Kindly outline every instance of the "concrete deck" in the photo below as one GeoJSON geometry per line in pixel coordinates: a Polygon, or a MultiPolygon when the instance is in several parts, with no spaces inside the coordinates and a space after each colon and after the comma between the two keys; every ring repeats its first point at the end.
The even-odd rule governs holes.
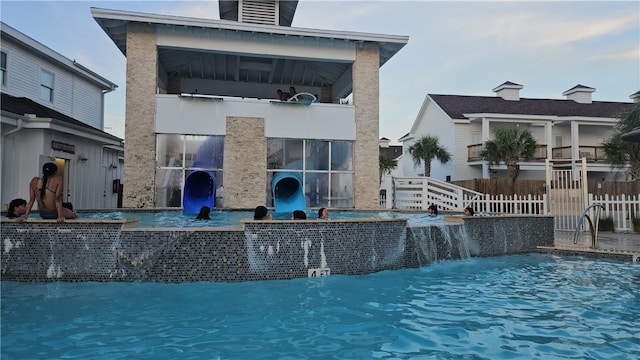
{"type": "Polygon", "coordinates": [[[590,233],[580,233],[575,244],[574,241],[574,232],[555,231],[554,247],[539,247],[540,251],[562,255],[570,255],[583,256],[597,258],[608,258],[617,260],[632,261],[640,261],[640,233],[620,233],[602,232],[598,234],[596,247],[592,248],[592,238],[590,233]]]}

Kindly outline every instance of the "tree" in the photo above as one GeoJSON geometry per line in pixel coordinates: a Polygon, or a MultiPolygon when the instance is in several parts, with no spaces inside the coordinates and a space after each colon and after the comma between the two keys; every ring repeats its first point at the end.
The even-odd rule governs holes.
{"type": "Polygon", "coordinates": [[[429,136],[424,136],[416,141],[414,144],[409,147],[408,151],[412,158],[415,166],[419,166],[422,161],[424,161],[424,176],[429,177],[431,174],[431,163],[433,159],[437,159],[444,164],[448,162],[451,158],[451,154],[443,147],[439,144],[439,140],[437,137],[429,136]]]}
{"type": "Polygon", "coordinates": [[[507,176],[511,181],[511,191],[514,192],[515,186],[515,182],[519,174],[519,170],[518,161],[528,161],[533,159],[536,153],[538,146],[530,131],[526,129],[522,130],[516,127],[510,127],[508,128],[498,128],[494,133],[494,139],[486,141],[479,155],[491,164],[497,165],[503,162],[507,167],[507,176]]]}
{"type": "Polygon", "coordinates": [[[622,115],[617,123],[616,123],[612,137],[602,143],[603,150],[612,168],[616,168],[620,169],[629,166],[628,171],[629,176],[635,180],[640,178],[640,143],[636,140],[627,141],[622,139],[623,135],[628,133],[636,128],[640,127],[640,102],[636,102],[631,110],[627,113],[622,115]]]}
{"type": "Polygon", "coordinates": [[[382,180],[382,175],[385,174],[390,174],[390,173],[393,169],[397,167],[397,160],[391,159],[387,154],[383,152],[379,152],[379,173],[380,183],[382,180]]]}

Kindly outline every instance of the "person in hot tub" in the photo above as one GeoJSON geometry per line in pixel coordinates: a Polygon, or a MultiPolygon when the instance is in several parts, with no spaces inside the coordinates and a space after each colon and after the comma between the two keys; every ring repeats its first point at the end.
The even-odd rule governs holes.
{"type": "Polygon", "coordinates": [[[272,216],[268,213],[268,209],[264,206],[260,205],[255,208],[254,213],[254,220],[272,220],[272,216]]]}
{"type": "Polygon", "coordinates": [[[438,215],[438,210],[436,205],[434,204],[433,204],[429,206],[427,210],[429,214],[428,216],[433,217],[437,217],[438,215]]]}

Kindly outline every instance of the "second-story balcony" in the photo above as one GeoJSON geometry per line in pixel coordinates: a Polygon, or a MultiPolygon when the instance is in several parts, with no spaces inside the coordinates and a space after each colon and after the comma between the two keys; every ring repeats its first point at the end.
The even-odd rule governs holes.
{"type": "MultiPolygon", "coordinates": [[[[597,162],[602,163],[607,161],[603,148],[599,146],[579,146],[578,153],[578,158],[586,158],[588,162],[593,163],[597,162]]],[[[556,147],[552,148],[552,161],[572,161],[572,146],[564,146],[562,147],[556,147]]],[[[480,153],[484,144],[473,144],[468,146],[468,162],[476,162],[482,160],[480,153]]],[[[547,145],[538,145],[533,161],[539,161],[547,159],[547,145]]]]}
{"type": "Polygon", "coordinates": [[[355,140],[355,106],[348,104],[343,104],[308,102],[290,102],[271,99],[265,99],[189,94],[158,94],[156,98],[155,133],[226,135],[226,122],[228,117],[238,117],[264,119],[265,137],[304,138],[350,140],[355,140]]]}
{"type": "MultiPolygon", "coordinates": [[[[474,144],[472,145],[468,145],[468,162],[472,162],[481,161],[482,157],[480,155],[484,144],[474,144]]],[[[539,145],[534,156],[534,161],[538,161],[546,159],[547,155],[547,145],[539,145]]]]}

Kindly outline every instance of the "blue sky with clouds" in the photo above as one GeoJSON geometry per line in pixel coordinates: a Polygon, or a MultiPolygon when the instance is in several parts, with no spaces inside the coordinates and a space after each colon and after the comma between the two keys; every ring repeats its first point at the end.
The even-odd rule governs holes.
{"type": "MultiPolygon", "coordinates": [[[[350,0],[344,1],[300,0],[293,23],[297,27],[409,36],[409,43],[380,69],[380,136],[390,138],[394,142],[409,131],[427,93],[495,96],[491,89],[506,81],[522,84],[521,97],[563,99],[562,92],[580,84],[596,88],[593,99],[599,101],[630,101],[629,95],[640,90],[640,1],[371,1],[350,0]]],[[[69,58],[75,60],[117,84],[119,89],[106,95],[105,127],[116,136],[124,137],[125,58],[91,16],[90,7],[173,15],[218,19],[218,1],[23,1],[1,0],[0,5],[0,20],[69,58]]]]}

